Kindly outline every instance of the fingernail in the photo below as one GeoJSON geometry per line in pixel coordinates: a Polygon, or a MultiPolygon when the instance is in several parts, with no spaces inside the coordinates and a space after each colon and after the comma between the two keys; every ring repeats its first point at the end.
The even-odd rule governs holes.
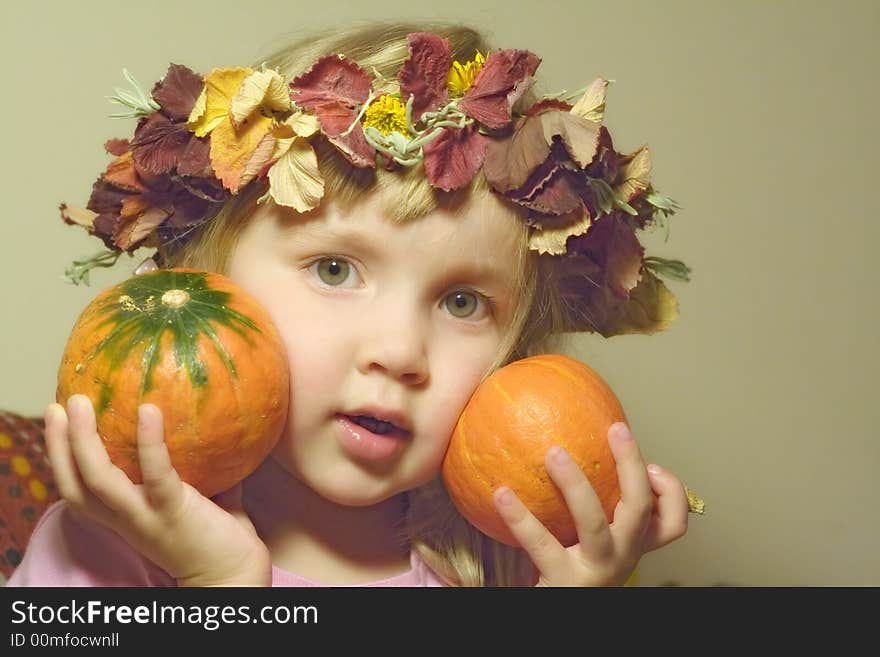
{"type": "Polygon", "coordinates": [[[615,438],[620,441],[627,441],[632,439],[632,435],[628,427],[625,423],[619,422],[614,424],[612,428],[612,432],[615,438]]]}
{"type": "Polygon", "coordinates": [[[87,398],[83,395],[79,394],[75,394],[70,396],[67,402],[67,410],[69,414],[77,415],[84,411],[84,405],[87,398]]]}
{"type": "Polygon", "coordinates": [[[496,492],[497,498],[500,503],[506,506],[508,506],[512,504],[514,500],[514,496],[512,490],[507,487],[500,487],[496,492]]]}
{"type": "Polygon", "coordinates": [[[44,420],[47,424],[49,423],[53,423],[58,414],[58,409],[62,407],[57,403],[52,403],[47,406],[44,412],[44,420]]]}
{"type": "Polygon", "coordinates": [[[138,420],[140,425],[145,425],[149,423],[153,410],[146,405],[142,404],[138,408],[138,420]]]}
{"type": "Polygon", "coordinates": [[[562,448],[557,446],[553,446],[548,450],[550,454],[550,458],[556,463],[560,465],[568,464],[571,460],[566,451],[562,448]]]}
{"type": "Polygon", "coordinates": [[[663,473],[663,469],[658,465],[654,464],[647,465],[648,472],[654,475],[660,475],[663,473]]]}

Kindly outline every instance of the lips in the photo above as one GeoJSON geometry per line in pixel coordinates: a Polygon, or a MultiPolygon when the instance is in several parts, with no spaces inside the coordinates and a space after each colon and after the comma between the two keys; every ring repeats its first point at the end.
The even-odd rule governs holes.
{"type": "Polygon", "coordinates": [[[405,437],[410,436],[412,424],[404,413],[390,409],[374,406],[368,406],[349,411],[344,414],[350,420],[375,432],[386,433],[393,433],[405,437]]]}

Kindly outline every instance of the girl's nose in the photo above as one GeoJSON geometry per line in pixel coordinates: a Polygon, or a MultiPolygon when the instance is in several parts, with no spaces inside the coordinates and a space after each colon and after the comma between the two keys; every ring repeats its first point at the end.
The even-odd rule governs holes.
{"type": "Polygon", "coordinates": [[[427,328],[411,313],[398,313],[394,315],[385,315],[384,321],[371,321],[365,318],[361,334],[357,367],[365,375],[372,370],[380,370],[392,377],[410,385],[418,385],[427,380],[429,371],[427,353],[427,328]]]}

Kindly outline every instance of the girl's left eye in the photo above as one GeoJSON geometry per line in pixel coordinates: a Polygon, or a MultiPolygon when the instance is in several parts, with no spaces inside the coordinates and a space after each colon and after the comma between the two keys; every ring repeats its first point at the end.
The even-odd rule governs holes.
{"type": "MultiPolygon", "coordinates": [[[[455,317],[462,319],[468,318],[477,313],[481,305],[485,312],[491,313],[492,305],[489,299],[480,294],[465,290],[458,290],[447,295],[442,304],[455,317]]],[[[339,287],[348,280],[351,273],[358,274],[356,269],[347,259],[336,257],[324,257],[312,263],[308,268],[314,270],[323,283],[332,287],[339,287]]]]}
{"type": "Polygon", "coordinates": [[[481,301],[485,306],[488,303],[478,295],[464,290],[460,290],[449,294],[445,299],[445,306],[453,316],[460,318],[466,318],[475,313],[481,301]]]}
{"type": "Polygon", "coordinates": [[[348,279],[350,274],[354,269],[351,264],[347,260],[340,258],[323,258],[311,264],[310,269],[317,266],[317,274],[322,281],[329,286],[338,287],[348,279]]]}

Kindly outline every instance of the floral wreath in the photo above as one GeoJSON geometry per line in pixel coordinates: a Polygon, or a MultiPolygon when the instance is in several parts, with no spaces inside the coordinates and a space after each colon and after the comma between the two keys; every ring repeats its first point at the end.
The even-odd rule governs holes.
{"type": "Polygon", "coordinates": [[[552,260],[572,331],[596,331],[607,337],[625,333],[652,333],[668,326],[678,315],[677,301],[658,276],[688,281],[690,269],[680,261],[645,256],[635,231],[664,222],[680,206],[651,187],[651,157],[646,145],[627,155],[616,152],[603,121],[607,80],[600,77],[578,92],[544,96],[519,115],[512,108],[532,86],[540,58],[526,50],[495,50],[465,63],[453,61],[448,40],[428,32],[408,34],[409,56],[393,81],[374,71],[372,77],[353,61],[335,53],[319,58],[308,71],[289,82],[275,69],[219,68],[204,77],[174,63],[147,96],[128,72],[123,72],[134,91],[117,90],[111,100],[131,110],[111,117],[139,119],[132,139],[110,139],[104,147],[115,158],[95,183],[86,208],[61,204],[61,218],[101,238],[109,250],[73,263],[64,276],[70,283],[87,283],[90,268],[113,265],[121,254],[145,246],[158,249],[148,265],[155,267],[216,215],[223,203],[256,180],[268,181],[268,192],[261,198],[303,213],[318,207],[325,190],[313,141],[323,137],[354,167],[394,169],[421,165],[429,185],[446,193],[466,187],[481,169],[492,190],[523,208],[523,218],[530,227],[529,248],[552,260]]]}

